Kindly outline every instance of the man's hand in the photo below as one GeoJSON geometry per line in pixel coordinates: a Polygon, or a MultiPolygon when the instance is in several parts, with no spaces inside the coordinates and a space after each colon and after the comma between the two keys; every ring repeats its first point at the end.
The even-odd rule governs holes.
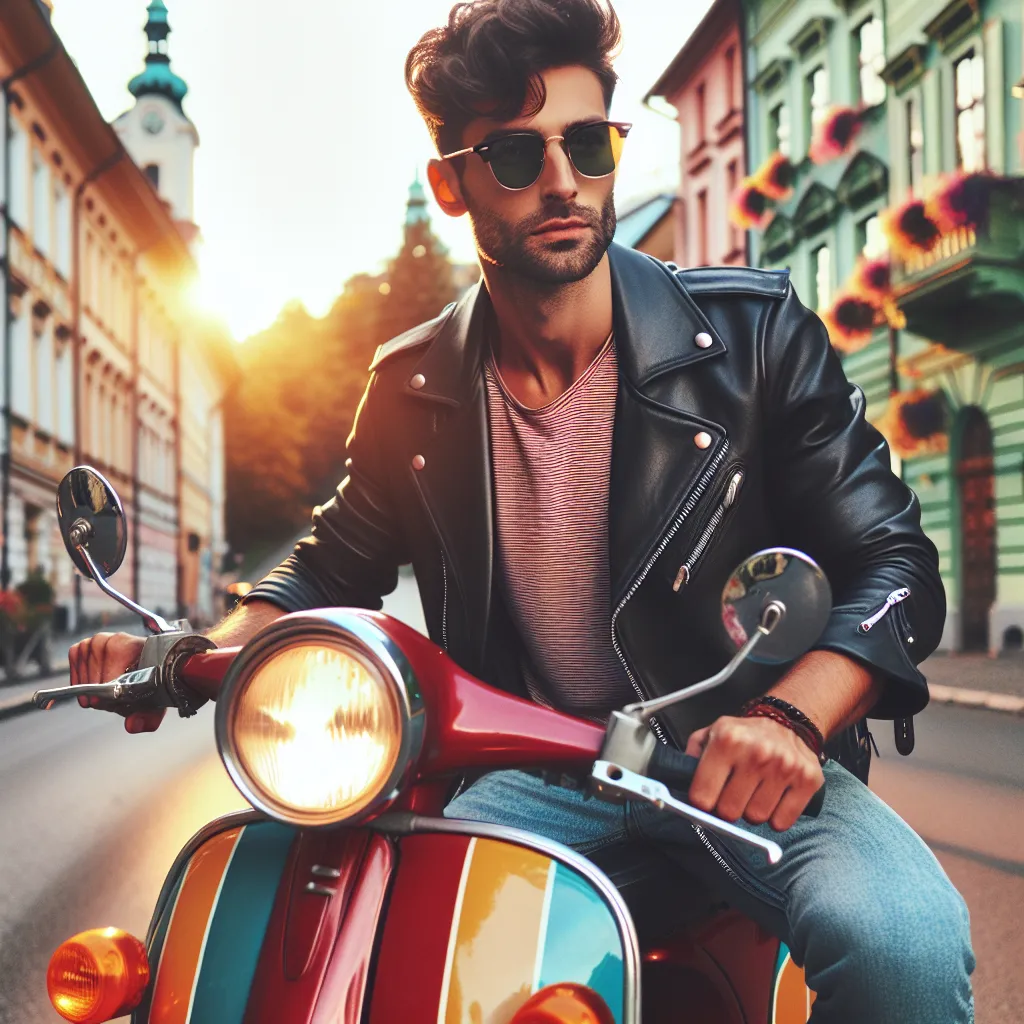
{"type": "MultiPolygon", "coordinates": [[[[101,633],[77,643],[68,651],[71,685],[110,682],[136,666],[140,658],[145,640],[140,637],[122,633],[101,633]]],[[[106,708],[99,697],[79,697],[80,706],[113,710],[125,717],[125,730],[130,733],[153,732],[161,725],[166,709],[143,713],[127,711],[113,707],[106,708]]]]}
{"type": "Polygon", "coordinates": [[[763,717],[740,718],[722,717],[710,726],[695,732],[689,738],[686,753],[701,759],[689,791],[689,800],[694,806],[733,822],[743,817],[752,824],[770,823],[778,831],[784,831],[795,823],[811,798],[825,780],[815,754],[795,733],[779,723],[763,717]]]}

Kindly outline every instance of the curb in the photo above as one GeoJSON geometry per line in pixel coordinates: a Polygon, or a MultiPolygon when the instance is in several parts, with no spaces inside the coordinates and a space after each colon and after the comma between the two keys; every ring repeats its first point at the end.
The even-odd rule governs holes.
{"type": "Polygon", "coordinates": [[[938,684],[929,684],[929,691],[933,702],[983,709],[1024,716],[1024,698],[1008,694],[946,686],[938,684]]]}

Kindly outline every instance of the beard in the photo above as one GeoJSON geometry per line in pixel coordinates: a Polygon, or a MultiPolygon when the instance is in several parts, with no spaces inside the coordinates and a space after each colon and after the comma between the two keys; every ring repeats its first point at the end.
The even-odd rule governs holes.
{"type": "Polygon", "coordinates": [[[512,224],[502,219],[493,211],[467,201],[477,247],[482,259],[536,285],[550,286],[570,284],[583,280],[595,270],[612,242],[617,224],[613,196],[610,192],[600,210],[570,202],[550,203],[537,213],[512,224]],[[591,231],[582,237],[548,242],[532,233],[545,222],[554,218],[562,219],[577,218],[586,222],[591,231]]]}

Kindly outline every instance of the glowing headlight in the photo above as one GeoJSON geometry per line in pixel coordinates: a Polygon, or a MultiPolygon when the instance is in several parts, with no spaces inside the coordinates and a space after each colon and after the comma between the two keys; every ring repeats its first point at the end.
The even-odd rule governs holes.
{"type": "Polygon", "coordinates": [[[349,634],[328,636],[283,618],[281,630],[272,627],[264,642],[255,641],[257,650],[240,655],[241,664],[221,698],[228,706],[218,708],[218,733],[226,765],[242,791],[255,806],[282,820],[304,826],[331,824],[359,816],[383,796],[390,794],[409,760],[408,723],[410,709],[401,671],[387,671],[349,634]]]}

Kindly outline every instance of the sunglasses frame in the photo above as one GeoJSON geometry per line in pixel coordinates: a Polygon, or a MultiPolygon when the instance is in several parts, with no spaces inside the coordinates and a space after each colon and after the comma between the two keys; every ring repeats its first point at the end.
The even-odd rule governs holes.
{"type": "Polygon", "coordinates": [[[559,142],[575,174],[590,180],[597,180],[614,173],[618,165],[605,174],[593,176],[585,174],[575,165],[566,142],[575,132],[593,127],[606,126],[616,129],[624,141],[633,127],[632,123],[602,120],[574,125],[562,135],[553,135],[545,138],[538,132],[527,130],[511,131],[476,145],[441,156],[440,160],[449,160],[476,153],[488,165],[495,180],[501,188],[511,191],[522,191],[535,185],[543,173],[548,145],[553,141],[559,142]],[[527,185],[516,188],[503,184],[497,177],[488,154],[491,147],[502,140],[520,136],[540,138],[543,144],[537,176],[527,185]]]}

